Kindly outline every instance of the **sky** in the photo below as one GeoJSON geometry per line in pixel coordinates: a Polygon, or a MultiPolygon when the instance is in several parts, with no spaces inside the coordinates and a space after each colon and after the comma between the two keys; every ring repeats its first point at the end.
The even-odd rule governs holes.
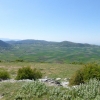
{"type": "Polygon", "coordinates": [[[0,0],[0,38],[19,39],[34,39],[39,40],[56,41],[60,42],[61,41],[68,41],[80,43],[100,44],[100,0],[0,0]]]}

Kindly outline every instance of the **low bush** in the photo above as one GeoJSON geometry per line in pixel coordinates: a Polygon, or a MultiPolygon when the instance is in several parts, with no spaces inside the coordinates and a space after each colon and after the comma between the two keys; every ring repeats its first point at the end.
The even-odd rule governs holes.
{"type": "Polygon", "coordinates": [[[42,73],[40,71],[35,68],[36,69],[32,69],[29,67],[22,67],[24,68],[20,68],[17,73],[16,79],[18,80],[23,79],[34,79],[35,80],[42,77],[42,73]]]}
{"type": "Polygon", "coordinates": [[[21,88],[20,88],[16,94],[15,99],[13,100],[100,100],[100,81],[96,79],[90,79],[89,81],[84,84],[81,84],[74,87],[73,86],[68,88],[56,87],[49,87],[47,86],[43,83],[36,81],[28,82],[23,84],[21,88]]]}
{"type": "Polygon", "coordinates": [[[70,81],[70,85],[79,85],[80,83],[84,83],[90,80],[91,79],[95,78],[99,80],[100,80],[100,66],[99,66],[96,64],[95,64],[91,63],[93,64],[88,64],[84,66],[84,67],[80,69],[72,76],[70,81]]]}
{"type": "Polygon", "coordinates": [[[9,74],[5,69],[1,68],[0,69],[0,80],[5,80],[10,78],[10,75],[9,74]]]}
{"type": "Polygon", "coordinates": [[[23,62],[25,61],[21,59],[17,59],[17,60],[14,61],[16,62],[23,62]]]}
{"type": "Polygon", "coordinates": [[[15,98],[15,100],[32,100],[30,99],[34,100],[32,98],[36,97],[40,97],[47,94],[48,90],[45,84],[37,81],[32,81],[34,82],[28,82],[23,85],[18,92],[15,98]]]}

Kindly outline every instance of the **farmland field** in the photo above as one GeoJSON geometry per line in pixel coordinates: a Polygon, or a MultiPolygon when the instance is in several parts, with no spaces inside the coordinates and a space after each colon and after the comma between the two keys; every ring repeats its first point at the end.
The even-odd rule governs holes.
{"type": "Polygon", "coordinates": [[[74,63],[72,62],[83,63],[92,62],[97,61],[95,62],[100,62],[99,58],[100,54],[100,47],[47,47],[39,46],[29,45],[31,46],[25,45],[26,46],[22,45],[17,45],[16,47],[18,46],[19,48],[14,48],[10,50],[6,50],[0,51],[0,60],[3,61],[12,61],[21,60],[31,62],[42,62],[57,63],[74,63]]]}

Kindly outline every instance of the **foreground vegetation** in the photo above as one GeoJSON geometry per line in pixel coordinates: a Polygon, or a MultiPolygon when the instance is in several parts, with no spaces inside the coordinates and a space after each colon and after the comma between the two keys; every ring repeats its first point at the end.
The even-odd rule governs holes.
{"type": "Polygon", "coordinates": [[[95,79],[91,79],[90,81],[84,84],[81,84],[77,86],[73,87],[66,88],[60,87],[49,87],[47,86],[43,83],[37,82],[39,81],[33,82],[19,82],[13,83],[7,82],[9,83],[3,82],[5,83],[0,83],[0,93],[3,97],[0,100],[100,100],[100,81],[99,81],[95,79]]]}
{"type": "Polygon", "coordinates": [[[5,70],[6,69],[0,68],[0,82],[2,80],[6,80],[10,78],[10,74],[5,70]]]}
{"type": "Polygon", "coordinates": [[[100,65],[94,63],[90,63],[90,64],[83,65],[85,66],[75,72],[75,74],[73,74],[72,78],[71,76],[70,84],[73,85],[79,85],[81,83],[86,83],[86,82],[90,80],[88,79],[92,79],[95,78],[99,80],[100,80],[100,65]]]}
{"type": "Polygon", "coordinates": [[[42,78],[42,73],[38,70],[35,68],[33,69],[28,66],[28,67],[19,68],[17,74],[16,78],[17,80],[28,79],[33,80],[31,79],[35,80],[41,78],[42,78]]]}
{"type": "Polygon", "coordinates": [[[10,62],[2,63],[4,62],[0,63],[1,74],[1,76],[4,71],[4,74],[2,75],[6,75],[7,72],[7,78],[9,76],[11,77],[9,78],[24,79],[33,79],[35,80],[42,77],[46,76],[54,78],[61,77],[62,79],[67,78],[71,78],[70,81],[70,85],[74,85],[75,86],[70,86],[66,88],[65,88],[61,86],[49,86],[43,83],[36,81],[14,81],[0,82],[0,100],[100,100],[100,66],[94,63],[84,65],[84,68],[83,65],[79,65],[75,64],[76,65],[70,64],[66,64],[48,63],[30,63],[20,62],[14,63],[16,62],[8,63],[10,62]],[[31,66],[29,67],[24,67],[26,66],[31,66]],[[51,74],[49,73],[47,72],[51,72],[51,74]],[[74,73],[74,77],[72,76],[74,73]],[[5,72],[6,70],[6,74],[5,72]],[[10,72],[10,75],[9,74],[10,72]]]}

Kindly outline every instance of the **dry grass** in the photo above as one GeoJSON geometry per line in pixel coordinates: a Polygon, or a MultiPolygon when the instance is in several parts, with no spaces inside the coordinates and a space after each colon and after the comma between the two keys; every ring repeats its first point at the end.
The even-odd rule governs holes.
{"type": "MultiPolygon", "coordinates": [[[[72,76],[75,71],[82,67],[82,65],[79,65],[65,64],[49,63],[31,63],[27,62],[29,63],[23,62],[16,62],[18,63],[10,62],[12,63],[4,62],[6,63],[2,62],[0,64],[0,68],[4,68],[9,71],[10,75],[11,73],[11,78],[15,78],[17,73],[17,70],[22,67],[27,66],[31,66],[31,68],[35,68],[40,69],[43,74],[43,77],[46,76],[54,78],[61,77],[62,79],[64,78],[68,78],[72,76]]],[[[12,83],[6,82],[8,83],[2,83],[1,81],[0,86],[0,96],[4,95],[3,96],[3,98],[0,98],[0,100],[14,100],[15,97],[17,92],[24,83],[22,82],[12,83]]],[[[42,98],[34,98],[34,100],[46,100],[45,96],[42,98]]]]}
{"type": "Polygon", "coordinates": [[[31,66],[31,68],[36,68],[40,70],[43,74],[43,77],[46,76],[54,78],[59,77],[63,78],[67,78],[71,77],[73,73],[77,70],[82,67],[82,65],[78,65],[66,64],[50,63],[31,63],[27,62],[29,63],[25,62],[16,62],[18,63],[13,62],[9,63],[10,62],[4,62],[6,63],[3,62],[1,63],[0,64],[0,68],[4,68],[11,74],[11,78],[15,78],[17,73],[17,70],[22,67],[27,66],[31,66]]]}

